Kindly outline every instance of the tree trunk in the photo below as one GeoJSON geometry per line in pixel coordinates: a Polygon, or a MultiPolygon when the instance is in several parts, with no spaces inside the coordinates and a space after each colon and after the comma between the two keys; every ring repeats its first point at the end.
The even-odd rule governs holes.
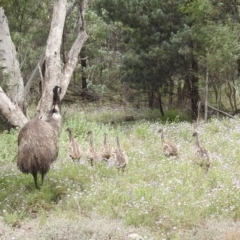
{"type": "MultiPolygon", "coordinates": [[[[218,90],[218,94],[217,97],[218,95],[217,103],[218,109],[221,109],[221,86],[219,86],[218,90]]],[[[217,117],[219,117],[219,112],[217,112],[217,117]]]]}
{"type": "Polygon", "coordinates": [[[192,120],[197,120],[198,112],[198,101],[200,101],[200,99],[198,89],[198,75],[197,77],[198,70],[198,65],[195,59],[192,59],[191,70],[192,70],[188,75],[188,80],[187,78],[188,84],[188,88],[191,101],[191,108],[192,116],[192,120]]]}
{"type": "Polygon", "coordinates": [[[209,75],[208,64],[207,66],[206,71],[206,75],[205,90],[205,99],[204,114],[204,121],[207,122],[208,116],[208,89],[209,75]]]}
{"type": "Polygon", "coordinates": [[[173,98],[174,92],[173,94],[174,88],[174,83],[173,79],[170,78],[169,83],[169,107],[171,108],[173,104],[173,98]]]}
{"type": "MultiPolygon", "coordinates": [[[[213,88],[213,89],[215,96],[215,100],[217,104],[218,94],[218,85],[214,82],[216,81],[212,81],[211,85],[213,88]]],[[[220,82],[220,84],[221,84],[221,83],[220,82]]]]}
{"type": "Polygon", "coordinates": [[[164,113],[162,105],[162,101],[160,92],[158,91],[159,107],[159,109],[162,116],[164,116],[164,113]]]}
{"type": "Polygon", "coordinates": [[[178,107],[181,106],[182,100],[182,87],[181,82],[182,81],[178,80],[177,87],[177,105],[178,107]]]}
{"type": "Polygon", "coordinates": [[[79,16],[76,29],[77,31],[77,36],[68,54],[68,61],[65,65],[61,75],[60,78],[62,90],[61,99],[63,98],[66,92],[72,75],[78,61],[78,58],[81,50],[88,37],[87,33],[85,32],[84,23],[84,16],[85,10],[88,4],[88,0],[82,0],[82,4],[79,8],[79,16]]]}
{"type": "Polygon", "coordinates": [[[61,61],[60,54],[62,40],[63,30],[65,22],[66,13],[67,9],[66,8],[67,0],[57,0],[54,4],[53,9],[53,13],[50,31],[47,42],[47,45],[45,53],[45,69],[44,80],[42,84],[42,96],[39,102],[37,109],[37,115],[41,116],[46,114],[50,110],[52,102],[52,98],[53,94],[52,90],[56,85],[60,86],[61,65],[61,61]]]}
{"type": "Polygon", "coordinates": [[[237,111],[237,103],[236,94],[237,90],[236,92],[236,87],[234,78],[232,79],[233,89],[234,87],[233,92],[233,99],[234,107],[234,111],[237,111]]]}
{"type": "MultiPolygon", "coordinates": [[[[53,94],[52,90],[57,85],[62,87],[61,99],[64,97],[77,62],[79,54],[85,41],[86,41],[88,37],[83,27],[83,12],[81,12],[81,17],[78,21],[77,30],[77,36],[68,54],[66,63],[62,70],[61,65],[62,65],[60,55],[63,30],[66,15],[70,14],[77,2],[76,0],[72,4],[68,10],[66,10],[67,0],[56,0],[53,7],[53,13],[50,31],[44,56],[40,61],[40,65],[43,61],[45,64],[45,72],[42,83],[42,95],[37,107],[36,114],[38,116],[44,115],[50,110],[52,101],[53,94]]],[[[12,84],[16,94],[13,97],[13,103],[2,90],[0,93],[0,111],[9,122],[15,126],[23,126],[28,121],[21,111],[14,104],[15,100],[19,101],[24,94],[22,78],[19,76],[20,70],[14,82],[14,75],[7,74],[9,78],[6,84],[10,86],[9,81],[13,80],[12,84]]],[[[7,39],[0,39],[0,66],[7,70],[11,61],[8,62],[4,59],[5,49],[13,48],[13,44],[8,45],[3,47],[1,44],[11,40],[7,39]]],[[[0,16],[0,32],[4,22],[7,23],[7,19],[4,15],[0,16]]],[[[81,10],[84,11],[89,0],[83,0],[81,10]]],[[[17,68],[20,65],[16,61],[16,57],[13,53],[12,61],[17,68]]],[[[31,77],[31,81],[28,86],[28,90],[34,77],[31,77]]],[[[13,93],[9,91],[9,95],[12,97],[13,93]]],[[[37,66],[39,70],[42,66],[37,66]]],[[[3,13],[1,8],[0,14],[3,13]]],[[[11,52],[7,53],[11,55],[11,52]]]]}
{"type": "MultiPolygon", "coordinates": [[[[0,8],[0,67],[2,71],[2,76],[3,78],[0,84],[12,102],[20,107],[20,108],[26,115],[26,110],[24,96],[24,86],[23,79],[21,75],[19,64],[17,57],[16,49],[12,41],[9,30],[8,22],[4,12],[3,8],[0,8]]],[[[7,116],[4,117],[8,118],[7,116]]]]}
{"type": "Polygon", "coordinates": [[[82,70],[82,95],[81,95],[83,100],[85,100],[87,96],[87,78],[85,72],[86,66],[87,68],[87,63],[86,58],[85,49],[83,48],[80,55],[81,59],[80,59],[82,70]]]}
{"type": "Polygon", "coordinates": [[[228,81],[226,86],[225,87],[225,91],[227,98],[228,96],[230,106],[231,106],[232,111],[235,111],[234,106],[232,101],[233,91],[232,87],[229,81],[228,81]]]}
{"type": "Polygon", "coordinates": [[[156,90],[157,89],[152,86],[154,85],[150,85],[150,87],[148,93],[148,98],[149,106],[151,109],[158,108],[159,108],[159,104],[158,91],[156,90]]]}
{"type": "Polygon", "coordinates": [[[152,109],[159,109],[163,117],[164,114],[164,111],[163,110],[161,96],[160,94],[158,85],[156,83],[152,83],[149,87],[148,96],[149,107],[152,109]]]}
{"type": "Polygon", "coordinates": [[[80,52],[82,47],[86,40],[87,40],[88,36],[85,31],[81,31],[83,32],[79,32],[77,37],[68,55],[68,61],[66,65],[65,65],[62,73],[60,77],[60,79],[62,90],[61,99],[63,98],[66,92],[72,75],[78,61],[78,56],[80,52]]]}
{"type": "Polygon", "coordinates": [[[49,110],[51,106],[52,90],[56,84],[62,87],[61,100],[62,100],[66,92],[72,75],[77,63],[79,54],[85,41],[86,41],[88,37],[85,31],[81,30],[83,19],[79,19],[78,24],[78,34],[75,41],[72,46],[67,56],[67,60],[62,71],[61,66],[61,62],[60,55],[62,36],[64,27],[66,12],[66,0],[57,0],[54,5],[52,22],[47,44],[45,58],[45,62],[46,66],[43,87],[43,93],[40,101],[37,108],[37,115],[42,115],[46,114],[49,110]]]}

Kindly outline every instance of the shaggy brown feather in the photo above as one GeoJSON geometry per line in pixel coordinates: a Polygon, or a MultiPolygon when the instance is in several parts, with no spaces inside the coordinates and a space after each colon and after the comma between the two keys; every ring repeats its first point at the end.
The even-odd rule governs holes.
{"type": "MultiPolygon", "coordinates": [[[[58,144],[58,136],[60,131],[61,123],[61,117],[58,105],[54,105],[48,116],[40,119],[39,118],[35,118],[26,123],[24,127],[20,131],[18,137],[18,143],[17,164],[18,168],[24,173],[28,174],[29,173],[33,175],[35,186],[37,188],[39,188],[37,181],[37,173],[40,172],[42,177],[42,184],[44,179],[45,174],[49,171],[51,163],[57,158],[59,149],[58,144]]],[[[54,96],[56,99],[56,92],[54,96]]]]}

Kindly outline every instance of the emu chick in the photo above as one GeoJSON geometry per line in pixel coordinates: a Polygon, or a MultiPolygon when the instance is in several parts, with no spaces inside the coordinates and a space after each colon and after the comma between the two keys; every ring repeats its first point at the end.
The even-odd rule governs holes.
{"type": "Polygon", "coordinates": [[[72,159],[74,161],[79,161],[82,156],[82,152],[81,148],[79,144],[74,138],[72,135],[72,130],[69,128],[67,128],[66,131],[68,131],[69,135],[69,148],[68,146],[69,155],[72,159]]]}
{"type": "Polygon", "coordinates": [[[122,171],[123,173],[128,163],[128,156],[124,150],[122,148],[121,150],[119,139],[120,138],[116,137],[117,148],[115,150],[111,155],[108,161],[111,165],[112,164],[116,165],[118,169],[122,168],[122,171]]]}
{"type": "Polygon", "coordinates": [[[169,140],[165,140],[164,136],[163,129],[161,129],[157,132],[160,133],[161,138],[163,147],[163,151],[164,155],[168,157],[173,156],[179,157],[179,150],[176,144],[173,142],[169,140]]]}
{"type": "Polygon", "coordinates": [[[94,147],[93,137],[93,133],[91,130],[87,133],[89,137],[89,149],[87,155],[87,157],[90,161],[92,167],[93,165],[93,163],[100,163],[102,160],[102,156],[100,151],[94,147]]]}
{"type": "Polygon", "coordinates": [[[211,165],[211,156],[207,150],[201,146],[198,138],[198,134],[199,133],[195,132],[193,134],[194,139],[195,137],[196,145],[196,152],[195,154],[198,159],[199,159],[198,163],[199,167],[200,165],[203,169],[204,167],[206,171],[208,171],[211,165]]]}
{"type": "Polygon", "coordinates": [[[107,135],[108,134],[104,133],[104,140],[102,150],[101,149],[102,158],[107,161],[110,157],[113,151],[113,148],[108,144],[106,139],[107,135]]]}

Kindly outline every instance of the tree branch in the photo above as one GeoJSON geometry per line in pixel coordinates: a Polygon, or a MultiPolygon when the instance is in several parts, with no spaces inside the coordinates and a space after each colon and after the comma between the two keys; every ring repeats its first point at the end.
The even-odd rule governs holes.
{"type": "Polygon", "coordinates": [[[28,122],[28,120],[21,110],[17,105],[13,104],[1,87],[0,88],[0,111],[3,116],[8,119],[8,121],[11,125],[16,126],[22,127],[23,126],[28,122]]]}
{"type": "Polygon", "coordinates": [[[74,8],[77,4],[78,0],[73,0],[75,1],[71,4],[67,10],[66,14],[66,18],[70,15],[74,8]]]}
{"type": "Polygon", "coordinates": [[[42,95],[37,107],[36,111],[37,115],[43,115],[47,113],[51,108],[52,90],[56,85],[60,86],[61,65],[60,52],[61,47],[63,30],[65,22],[66,13],[67,9],[66,8],[67,0],[55,0],[53,8],[53,12],[50,31],[49,34],[45,54],[45,69],[44,80],[42,83],[42,95]]]}
{"type": "Polygon", "coordinates": [[[213,107],[209,105],[208,106],[208,107],[223,114],[231,118],[233,118],[235,117],[223,111],[213,107]]]}
{"type": "Polygon", "coordinates": [[[62,74],[60,78],[62,90],[61,96],[61,100],[63,98],[67,90],[72,74],[75,68],[78,61],[78,57],[83,45],[86,41],[88,37],[87,33],[84,31],[81,32],[80,31],[68,54],[68,59],[67,63],[66,63],[62,74]]]}
{"type": "Polygon", "coordinates": [[[44,61],[45,56],[45,52],[44,52],[41,57],[32,73],[25,86],[24,91],[24,98],[26,98],[26,97],[29,92],[29,91],[34,79],[36,76],[38,72],[39,66],[43,66],[42,65],[44,61]]]}

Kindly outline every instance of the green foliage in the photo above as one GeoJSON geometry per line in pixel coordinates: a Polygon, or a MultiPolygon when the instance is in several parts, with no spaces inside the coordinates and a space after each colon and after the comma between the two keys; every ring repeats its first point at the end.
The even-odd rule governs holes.
{"type": "Polygon", "coordinates": [[[191,120],[190,116],[185,113],[182,111],[178,109],[170,109],[172,110],[165,111],[164,116],[163,116],[159,119],[164,122],[176,122],[176,123],[184,121],[189,121],[191,120]]]}
{"type": "Polygon", "coordinates": [[[87,84],[88,90],[92,90],[96,93],[98,93],[102,95],[104,95],[106,87],[105,85],[99,84],[95,85],[91,82],[93,81],[87,81],[87,84]]]}
{"type": "Polygon", "coordinates": [[[166,1],[152,1],[147,4],[143,1],[107,1],[99,1],[97,5],[99,12],[104,19],[121,22],[123,25],[123,33],[122,38],[125,44],[124,45],[127,51],[123,56],[122,69],[122,80],[132,83],[136,83],[142,87],[151,83],[154,78],[160,85],[165,83],[167,79],[167,75],[170,71],[169,58],[169,48],[168,43],[170,35],[178,29],[178,19],[180,15],[178,11],[178,3],[166,1]],[[174,18],[174,23],[170,20],[174,18]]]}
{"type": "MultiPolygon", "coordinates": [[[[102,99],[112,99],[114,94],[123,92],[121,81],[129,82],[131,89],[150,91],[154,89],[170,93],[169,84],[170,79],[175,79],[174,84],[177,85],[178,81],[185,81],[189,76],[196,75],[199,79],[200,84],[206,77],[206,66],[208,66],[210,82],[215,89],[229,81],[235,86],[238,79],[238,69],[239,41],[238,37],[239,27],[239,20],[237,4],[225,0],[220,2],[207,0],[201,1],[196,0],[188,1],[174,1],[158,0],[149,2],[136,0],[116,0],[112,1],[106,0],[100,1],[91,1],[85,15],[86,22],[85,26],[89,37],[80,57],[86,59],[87,67],[83,69],[79,61],[74,74],[74,86],[70,82],[70,87],[75,88],[76,84],[80,85],[83,74],[88,80],[89,90],[98,93],[102,99]],[[191,68],[193,59],[199,67],[193,73],[191,68]]],[[[11,1],[3,0],[2,5],[8,18],[12,38],[16,46],[22,72],[23,79],[27,81],[38,60],[44,49],[50,24],[50,18],[53,1],[43,1],[36,3],[31,0],[25,1],[21,0],[11,1]]],[[[76,24],[77,8],[67,17],[64,35],[66,42],[64,46],[67,53],[76,36],[75,30],[76,24]]]]}
{"type": "MultiPolygon", "coordinates": [[[[102,97],[107,98],[115,93],[122,91],[121,81],[128,81],[130,87],[140,90],[149,90],[149,86],[156,88],[163,86],[169,91],[168,80],[175,76],[176,81],[186,81],[187,76],[191,73],[191,65],[193,58],[197,63],[199,67],[196,73],[201,82],[205,77],[205,70],[208,65],[210,79],[218,87],[226,80],[232,82],[238,79],[238,70],[237,63],[239,52],[238,36],[239,28],[239,20],[237,4],[225,0],[220,2],[207,0],[201,1],[196,0],[188,1],[173,1],[159,0],[148,2],[136,0],[126,1],[118,0],[114,1],[102,0],[91,2],[85,14],[86,24],[86,30],[90,37],[84,48],[84,57],[87,61],[87,67],[83,70],[79,63],[76,69],[74,77],[74,84],[81,84],[82,75],[86,75],[89,82],[89,90],[96,91],[102,97]]],[[[17,49],[23,78],[26,82],[36,65],[45,45],[50,24],[50,17],[53,1],[43,1],[35,3],[31,0],[25,1],[21,0],[11,1],[2,0],[2,4],[9,22],[12,37],[17,49]]],[[[65,33],[67,42],[65,47],[67,53],[76,36],[75,29],[77,13],[77,8],[67,17],[65,33]]]]}
{"type": "Polygon", "coordinates": [[[202,24],[203,22],[201,21],[204,21],[209,20],[214,18],[216,13],[217,13],[217,8],[214,8],[212,1],[208,0],[199,1],[197,0],[194,0],[190,1],[186,1],[186,3],[180,7],[180,11],[184,13],[187,17],[187,20],[190,22],[198,23],[202,24]]]}
{"type": "Polygon", "coordinates": [[[234,27],[234,31],[232,26],[228,25],[219,25],[218,26],[214,25],[210,25],[209,27],[205,29],[206,33],[206,36],[210,36],[208,40],[205,44],[207,50],[206,61],[208,63],[210,71],[214,73],[218,73],[220,75],[226,76],[230,74],[235,69],[237,69],[237,61],[239,57],[239,44],[237,39],[236,32],[239,26],[234,27]]]}
{"type": "Polygon", "coordinates": [[[6,131],[5,131],[1,133],[0,132],[0,136],[4,136],[4,138],[0,137],[0,150],[1,148],[0,155],[0,161],[1,165],[4,161],[10,162],[8,161],[13,162],[14,160],[13,152],[16,152],[17,146],[17,141],[16,136],[17,130],[13,130],[13,128],[9,133],[6,131]],[[10,146],[12,147],[7,147],[10,146]]]}
{"type": "Polygon", "coordinates": [[[98,45],[104,44],[106,43],[107,33],[109,26],[104,22],[102,18],[101,18],[91,9],[89,9],[86,13],[85,17],[87,22],[91,23],[87,25],[87,31],[90,36],[91,34],[90,42],[95,44],[97,46],[98,45]]]}
{"type": "Polygon", "coordinates": [[[4,218],[7,224],[11,225],[13,227],[19,227],[20,225],[20,221],[19,217],[17,213],[5,213],[4,216],[4,218]]]}
{"type": "MultiPolygon", "coordinates": [[[[119,80],[119,64],[121,56],[120,56],[118,47],[119,43],[118,42],[121,37],[122,31],[122,26],[118,22],[114,22],[110,24],[106,23],[103,18],[96,14],[96,10],[93,6],[94,4],[92,3],[86,12],[85,16],[86,22],[86,31],[90,37],[84,50],[85,57],[88,59],[87,66],[84,70],[84,74],[88,81],[88,87],[89,91],[97,92],[101,97],[106,97],[113,91],[115,92],[119,90],[121,86],[119,80]]],[[[83,75],[82,70],[79,65],[80,77],[83,75]]]]}
{"type": "MultiPolygon", "coordinates": [[[[45,1],[22,0],[6,1],[1,1],[1,5],[7,18],[10,31],[11,38],[15,46],[17,53],[17,57],[24,82],[26,84],[27,81],[40,58],[44,50],[46,44],[47,38],[49,31],[53,0],[45,1]]],[[[35,86],[38,87],[38,81],[34,81],[35,86]]],[[[30,89],[34,89],[33,87],[30,89]]]]}

